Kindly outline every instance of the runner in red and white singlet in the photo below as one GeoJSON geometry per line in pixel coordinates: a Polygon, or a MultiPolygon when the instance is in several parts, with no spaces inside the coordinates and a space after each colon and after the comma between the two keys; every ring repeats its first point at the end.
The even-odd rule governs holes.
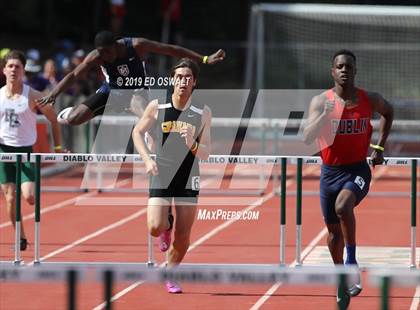
{"type": "Polygon", "coordinates": [[[330,89],[325,95],[328,101],[334,102],[334,109],[329,115],[329,120],[322,129],[318,141],[320,145],[321,155],[324,163],[328,165],[343,165],[365,161],[366,159],[372,131],[372,127],[370,122],[372,115],[372,108],[367,94],[364,90],[358,89],[357,93],[358,103],[353,107],[349,108],[345,108],[335,94],[334,89],[330,89]],[[334,143],[329,145],[325,138],[332,135],[334,138],[334,143]]]}
{"type": "MultiPolygon", "coordinates": [[[[352,264],[357,265],[356,256],[356,223],[353,208],[358,205],[368,192],[371,179],[371,172],[366,159],[372,131],[370,121],[375,111],[381,115],[377,145],[372,145],[372,165],[382,164],[384,147],[392,125],[393,117],[393,107],[378,94],[365,91],[355,87],[354,81],[356,73],[356,56],[349,50],[339,50],[333,57],[331,73],[334,80],[334,87],[313,98],[309,108],[309,115],[304,132],[305,142],[309,144],[317,140],[323,162],[320,179],[320,196],[321,208],[328,231],[328,245],[330,253],[335,264],[343,264],[343,253],[346,246],[346,259],[345,264],[352,264]]],[[[337,298],[340,308],[347,308],[351,296],[357,296],[362,290],[360,280],[349,287],[344,296],[337,298]]]]}

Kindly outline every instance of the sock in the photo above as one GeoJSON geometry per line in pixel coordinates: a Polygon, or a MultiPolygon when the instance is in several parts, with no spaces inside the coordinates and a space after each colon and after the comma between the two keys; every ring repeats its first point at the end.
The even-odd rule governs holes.
{"type": "Polygon", "coordinates": [[[58,114],[57,119],[58,123],[65,125],[68,125],[68,121],[67,119],[72,109],[72,107],[69,107],[64,109],[58,114]]]}
{"type": "Polygon", "coordinates": [[[357,264],[356,257],[356,246],[354,245],[346,245],[346,259],[345,263],[346,265],[357,264]]]}

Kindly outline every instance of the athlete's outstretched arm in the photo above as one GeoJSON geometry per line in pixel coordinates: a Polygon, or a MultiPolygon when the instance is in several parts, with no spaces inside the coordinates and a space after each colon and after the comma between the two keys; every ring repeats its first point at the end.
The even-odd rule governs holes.
{"type": "Polygon", "coordinates": [[[157,115],[158,107],[158,100],[154,100],[148,104],[141,118],[136,125],[133,130],[132,135],[133,141],[137,151],[141,156],[145,164],[146,168],[146,173],[149,173],[153,175],[157,175],[158,171],[156,163],[150,156],[149,151],[146,145],[145,140],[145,135],[148,130],[155,124],[157,115]]]}
{"type": "Polygon", "coordinates": [[[35,101],[39,106],[43,106],[47,104],[54,104],[57,96],[61,93],[67,89],[76,82],[79,78],[83,76],[92,68],[99,65],[99,54],[95,49],[89,53],[83,61],[83,62],[79,64],[76,68],[65,76],[54,88],[49,94],[35,101]]]}
{"type": "Polygon", "coordinates": [[[160,54],[165,55],[181,58],[186,57],[191,59],[198,63],[213,64],[223,60],[226,55],[224,50],[220,49],[206,58],[202,55],[196,52],[186,48],[176,45],[162,43],[155,41],[150,40],[143,38],[137,38],[133,40],[134,49],[135,47],[137,54],[141,57],[148,53],[160,54]]]}
{"type": "Polygon", "coordinates": [[[61,141],[61,131],[60,126],[57,121],[57,116],[55,112],[53,107],[50,105],[41,106],[37,106],[35,101],[42,97],[41,93],[31,88],[29,96],[31,108],[34,111],[38,110],[48,119],[51,124],[53,138],[55,147],[54,148],[55,152],[63,152],[61,141]]]}

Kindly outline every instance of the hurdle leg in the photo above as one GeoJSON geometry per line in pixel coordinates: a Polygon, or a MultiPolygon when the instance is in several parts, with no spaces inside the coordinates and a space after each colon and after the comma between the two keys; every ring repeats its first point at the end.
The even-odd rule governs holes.
{"type": "Polygon", "coordinates": [[[153,237],[148,232],[147,241],[148,253],[148,257],[147,266],[149,267],[153,267],[154,265],[154,261],[153,244],[153,237]]]}
{"type": "Polygon", "coordinates": [[[412,161],[411,168],[411,251],[410,268],[416,268],[416,230],[417,232],[416,226],[416,222],[417,214],[416,210],[417,190],[417,160],[413,159],[412,161]]]}
{"type": "MultiPolygon", "coordinates": [[[[337,294],[337,298],[342,301],[344,297],[346,289],[347,289],[346,278],[347,278],[345,274],[339,274],[338,285],[337,294]]],[[[338,305],[338,309],[341,310],[346,310],[347,308],[343,302],[339,302],[338,305]]]]}
{"type": "Polygon", "coordinates": [[[104,289],[105,309],[107,310],[111,310],[112,308],[112,295],[113,277],[113,273],[111,270],[107,270],[105,271],[104,272],[104,289]]]}
{"type": "Polygon", "coordinates": [[[16,216],[15,227],[16,225],[15,234],[15,257],[14,264],[16,265],[20,265],[21,263],[20,238],[21,240],[21,171],[22,155],[17,155],[16,162],[16,198],[15,196],[16,202],[16,216]]]}
{"type": "Polygon", "coordinates": [[[287,163],[287,159],[285,158],[281,158],[281,171],[280,200],[281,204],[280,221],[280,265],[285,265],[285,246],[286,224],[286,187],[287,163]]]}
{"type": "Polygon", "coordinates": [[[16,220],[16,224],[15,239],[15,257],[14,264],[16,265],[20,265],[21,263],[20,243],[21,233],[21,229],[20,224],[21,226],[21,221],[16,220]]]}
{"type": "Polygon", "coordinates": [[[76,308],[76,292],[77,276],[77,272],[74,270],[69,270],[67,274],[68,297],[68,310],[75,310],[76,308]]]}
{"type": "Polygon", "coordinates": [[[302,212],[302,161],[303,163],[302,158],[298,158],[297,167],[297,189],[296,193],[297,197],[296,196],[297,201],[296,210],[296,266],[300,266],[302,265],[301,254],[301,243],[302,239],[301,234],[302,212]]]}
{"type": "Polygon", "coordinates": [[[40,155],[36,155],[35,170],[35,223],[34,252],[34,264],[39,264],[40,262],[40,206],[41,184],[41,157],[40,155]]]}
{"type": "Polygon", "coordinates": [[[389,290],[390,278],[386,276],[385,275],[382,279],[381,288],[381,309],[383,310],[387,310],[389,309],[388,304],[389,294],[389,290]]]}

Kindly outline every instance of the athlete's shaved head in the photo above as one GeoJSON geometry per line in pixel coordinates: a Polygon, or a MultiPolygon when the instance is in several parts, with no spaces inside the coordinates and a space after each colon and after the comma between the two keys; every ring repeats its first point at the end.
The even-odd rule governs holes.
{"type": "Polygon", "coordinates": [[[341,49],[334,53],[334,54],[332,58],[332,62],[333,64],[337,56],[344,55],[345,55],[349,56],[353,58],[354,62],[356,62],[356,58],[355,54],[351,51],[346,49],[341,49]]]}
{"type": "Polygon", "coordinates": [[[108,31],[101,31],[96,34],[94,42],[95,46],[95,48],[102,47],[110,47],[114,45],[116,41],[116,37],[115,36],[112,32],[108,31]]]}

